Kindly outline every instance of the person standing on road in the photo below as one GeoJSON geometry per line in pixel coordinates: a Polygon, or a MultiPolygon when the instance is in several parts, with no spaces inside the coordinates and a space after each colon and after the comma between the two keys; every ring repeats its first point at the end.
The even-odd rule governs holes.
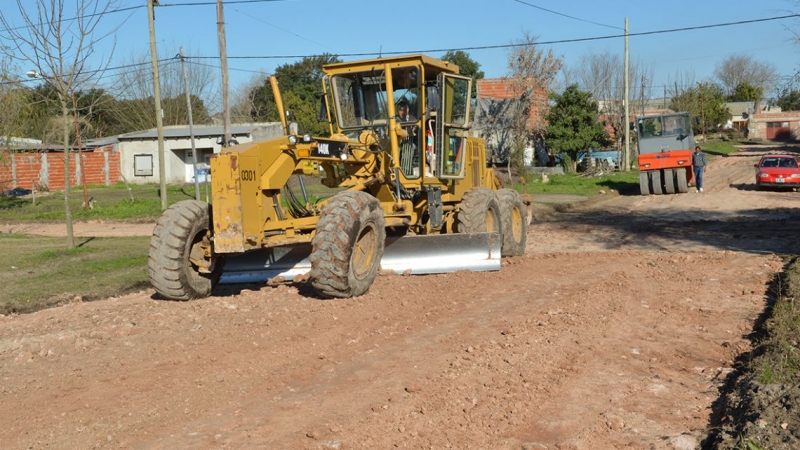
{"type": "Polygon", "coordinates": [[[696,192],[703,192],[703,177],[707,163],[707,159],[705,154],[701,150],[700,146],[696,146],[694,150],[695,150],[692,156],[692,162],[694,169],[695,184],[696,188],[696,192]]]}

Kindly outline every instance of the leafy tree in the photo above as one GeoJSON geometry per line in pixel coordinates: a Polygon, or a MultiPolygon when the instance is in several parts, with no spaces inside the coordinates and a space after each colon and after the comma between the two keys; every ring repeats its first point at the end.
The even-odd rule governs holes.
{"type": "Polygon", "coordinates": [[[707,82],[700,82],[695,86],[681,91],[671,99],[670,108],[676,111],[682,111],[689,112],[692,117],[694,132],[701,134],[706,130],[718,128],[731,118],[731,114],[726,105],[726,99],[721,87],[713,83],[707,82]]]}
{"type": "Polygon", "coordinates": [[[753,85],[748,82],[741,82],[735,87],[733,94],[729,97],[730,101],[756,101],[762,98],[764,91],[763,87],[758,87],[753,85]]]}
{"type": "MultiPolygon", "coordinates": [[[[301,131],[317,135],[324,135],[328,133],[327,124],[319,123],[317,117],[323,74],[322,67],[327,64],[341,62],[338,57],[328,54],[318,56],[304,57],[300,62],[279,66],[275,71],[275,75],[278,80],[284,100],[284,106],[292,115],[291,119],[297,122],[301,131]]],[[[250,94],[250,118],[255,121],[280,121],[271,86],[268,79],[264,79],[262,83],[253,89],[250,94]]]]}
{"type": "Polygon", "coordinates": [[[794,89],[783,89],[776,101],[777,106],[779,106],[782,110],[787,111],[796,111],[800,110],[800,90],[794,89]]]}
{"type": "MultiPolygon", "coordinates": [[[[617,148],[624,149],[625,128],[629,125],[629,119],[625,115],[625,65],[620,54],[608,51],[600,53],[590,52],[582,56],[579,64],[570,71],[565,71],[565,79],[574,78],[581,89],[592,93],[594,99],[598,100],[601,114],[605,123],[612,130],[617,148]]],[[[629,109],[629,114],[636,114],[637,105],[642,112],[645,105],[651,94],[649,86],[653,78],[652,69],[648,69],[644,64],[635,61],[629,64],[628,73],[630,82],[628,87],[629,109]]],[[[631,165],[627,163],[621,165],[622,170],[627,171],[631,165]]]]}
{"type": "MultiPolygon", "coordinates": [[[[461,75],[472,77],[475,80],[483,79],[485,77],[485,73],[479,69],[481,65],[470,57],[469,54],[461,50],[450,50],[441,57],[442,60],[455,64],[459,67],[461,75]]],[[[473,83],[471,97],[473,98],[477,98],[477,83],[473,83]]]]}
{"type": "Polygon", "coordinates": [[[551,93],[550,98],[553,103],[547,116],[547,144],[556,153],[568,155],[571,161],[576,161],[578,153],[589,148],[601,148],[610,144],[611,140],[605,127],[598,119],[598,103],[592,99],[592,93],[579,90],[577,85],[573,84],[567,87],[562,94],[551,93]]]}

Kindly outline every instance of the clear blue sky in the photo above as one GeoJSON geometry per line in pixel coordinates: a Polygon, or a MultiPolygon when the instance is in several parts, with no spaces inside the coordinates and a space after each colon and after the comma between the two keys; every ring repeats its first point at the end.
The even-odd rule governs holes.
{"type": "MultiPolygon", "coordinates": [[[[560,41],[622,35],[625,17],[629,19],[629,32],[636,33],[762,19],[800,12],[798,0],[678,0],[654,2],[611,0],[462,0],[405,0],[401,1],[363,0],[295,0],[249,3],[234,3],[228,0],[225,7],[228,52],[232,88],[236,89],[257,73],[271,73],[277,66],[297,61],[300,56],[327,52],[340,55],[369,53],[371,58],[382,52],[427,53],[438,58],[447,49],[463,49],[480,64],[487,77],[499,77],[505,74],[509,49],[503,48],[477,49],[481,47],[506,45],[520,39],[526,30],[564,59],[567,66],[575,65],[584,53],[609,51],[624,54],[623,38],[618,38],[569,43],[554,43],[560,41]],[[258,59],[240,59],[236,57],[266,57],[258,59]]],[[[772,63],[781,75],[793,75],[800,69],[800,45],[793,41],[792,29],[800,35],[800,20],[795,18],[764,22],[644,36],[631,36],[630,41],[631,58],[653,69],[655,93],[678,73],[691,73],[697,82],[711,78],[716,64],[729,55],[749,54],[758,61],[772,63]]],[[[171,57],[177,47],[184,46],[190,54],[218,57],[215,0],[159,0],[164,6],[156,7],[156,31],[161,59],[171,57]],[[185,3],[210,3],[190,7],[185,3]]],[[[107,16],[108,25],[119,25],[114,61],[124,64],[134,54],[145,54],[149,51],[146,0],[121,0],[121,7],[134,9],[107,16]]],[[[13,17],[11,5],[5,5],[3,13],[13,17]]],[[[218,67],[219,60],[208,59],[203,61],[218,67]]],[[[357,56],[342,56],[346,60],[361,59],[357,56]]]]}

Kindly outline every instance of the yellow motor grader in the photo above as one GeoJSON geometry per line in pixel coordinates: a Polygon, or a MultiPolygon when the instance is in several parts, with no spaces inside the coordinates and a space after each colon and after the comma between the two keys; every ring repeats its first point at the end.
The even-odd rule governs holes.
{"type": "Polygon", "coordinates": [[[500,256],[524,254],[531,199],[510,189],[504,189],[487,164],[485,141],[470,134],[470,98],[472,79],[459,75],[457,66],[422,54],[325,65],[319,119],[330,123],[330,137],[316,137],[298,133],[297,125],[288,119],[276,78],[270,79],[285,135],[275,140],[228,147],[211,159],[211,204],[192,200],[176,203],[164,212],[154,229],[149,252],[149,277],[157,292],[165,298],[179,300],[207,297],[217,283],[309,281],[322,297],[349,297],[365,294],[380,270],[417,274],[451,272],[459,270],[500,270],[500,256]],[[312,199],[305,186],[307,177],[316,177],[335,194],[322,199],[312,199]]]}

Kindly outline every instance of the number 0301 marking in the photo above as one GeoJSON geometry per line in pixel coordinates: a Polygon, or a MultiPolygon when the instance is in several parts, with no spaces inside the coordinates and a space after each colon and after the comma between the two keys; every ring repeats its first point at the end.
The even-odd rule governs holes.
{"type": "Polygon", "coordinates": [[[256,179],[256,171],[252,170],[242,170],[241,173],[241,180],[244,181],[255,181],[256,179]]]}

